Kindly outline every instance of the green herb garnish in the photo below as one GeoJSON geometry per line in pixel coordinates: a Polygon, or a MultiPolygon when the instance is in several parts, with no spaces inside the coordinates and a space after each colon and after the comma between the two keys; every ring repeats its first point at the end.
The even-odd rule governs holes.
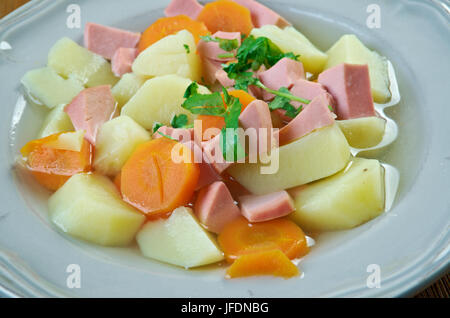
{"type": "Polygon", "coordinates": [[[189,53],[190,55],[190,49],[189,45],[185,44],[183,45],[188,55],[189,53]]]}
{"type": "Polygon", "coordinates": [[[176,115],[172,118],[171,123],[170,123],[173,128],[186,128],[186,127],[188,124],[188,118],[186,114],[179,114],[181,115],[176,115]]]}
{"type": "Polygon", "coordinates": [[[153,125],[152,130],[154,134],[160,127],[164,126],[163,124],[159,122],[155,122],[153,125]]]}

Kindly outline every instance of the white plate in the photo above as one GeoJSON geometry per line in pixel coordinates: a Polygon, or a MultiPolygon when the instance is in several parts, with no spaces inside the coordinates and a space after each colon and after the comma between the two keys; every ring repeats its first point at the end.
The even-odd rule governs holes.
{"type": "MultiPolygon", "coordinates": [[[[0,21],[0,94],[3,114],[0,119],[0,249],[0,289],[4,295],[45,296],[235,297],[311,297],[340,296],[357,297],[410,295],[445,271],[449,264],[450,171],[450,95],[448,75],[450,71],[449,11],[443,2],[418,0],[376,1],[381,11],[381,29],[369,29],[366,25],[367,7],[375,1],[340,0],[338,5],[332,0],[288,0],[272,1],[268,4],[291,21],[319,47],[326,50],[344,33],[355,33],[366,44],[388,57],[395,67],[402,99],[399,105],[385,111],[400,125],[398,139],[381,154],[382,161],[398,168],[401,174],[399,193],[391,211],[356,229],[320,236],[316,245],[299,264],[305,275],[288,280],[266,277],[230,280],[224,280],[224,269],[216,268],[187,271],[141,257],[137,249],[97,247],[60,234],[49,223],[46,216],[46,198],[48,194],[27,176],[14,168],[14,161],[21,146],[36,135],[43,113],[25,104],[21,96],[19,80],[27,70],[43,66],[49,49],[56,40],[66,35],[81,43],[82,29],[66,28],[67,6],[75,1],[33,1],[0,21]],[[81,269],[81,289],[67,288],[67,267],[77,263],[81,269]],[[368,288],[366,283],[370,274],[366,270],[370,264],[380,265],[381,288],[368,288]]],[[[82,25],[88,21],[140,31],[161,15],[168,1],[131,0],[127,1],[112,0],[80,1],[82,25]]]]}

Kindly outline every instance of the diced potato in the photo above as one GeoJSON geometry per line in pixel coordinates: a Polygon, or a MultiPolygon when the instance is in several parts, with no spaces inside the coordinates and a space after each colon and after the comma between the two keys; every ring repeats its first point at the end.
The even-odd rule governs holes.
{"type": "Polygon", "coordinates": [[[386,120],[382,118],[373,116],[374,117],[367,117],[336,121],[344,134],[350,146],[357,148],[369,148],[375,146],[380,143],[383,138],[385,130],[386,120]]]}
{"type": "Polygon", "coordinates": [[[69,116],[64,111],[65,104],[60,104],[51,110],[46,117],[39,133],[38,138],[43,138],[53,134],[71,131],[75,130],[73,126],[72,122],[69,116]]]}
{"type": "Polygon", "coordinates": [[[81,239],[97,244],[109,246],[124,246],[131,243],[140,227],[145,220],[145,216],[139,213],[121,199],[120,195],[112,182],[106,177],[94,174],[82,173],[73,176],[57,191],[49,198],[49,211],[51,221],[64,232],[81,239]]]}
{"type": "Polygon", "coordinates": [[[328,58],[326,54],[315,47],[306,37],[293,27],[288,27],[281,29],[274,25],[266,25],[260,28],[254,28],[250,33],[256,37],[267,37],[285,53],[290,52],[300,55],[299,59],[303,64],[305,71],[315,74],[319,73],[323,70],[328,58]]]}
{"type": "Polygon", "coordinates": [[[389,82],[387,61],[385,57],[380,56],[377,52],[369,50],[354,34],[349,34],[341,37],[327,52],[329,58],[325,68],[325,70],[341,63],[358,64],[368,64],[373,98],[376,103],[385,103],[389,101],[391,97],[391,93],[389,89],[390,81],[389,82]]]}
{"type": "Polygon", "coordinates": [[[103,124],[99,130],[96,143],[94,159],[94,166],[95,170],[105,175],[114,176],[118,174],[125,163],[139,144],[150,140],[150,134],[143,128],[137,124],[134,120],[127,116],[119,116],[103,124]]]}
{"type": "Polygon", "coordinates": [[[83,144],[85,134],[85,130],[81,130],[74,132],[68,132],[60,134],[57,139],[50,141],[45,143],[46,147],[63,150],[73,151],[77,152],[81,151],[83,144]]]}
{"type": "Polygon", "coordinates": [[[167,36],[150,46],[138,55],[132,66],[132,71],[138,75],[150,77],[171,74],[176,74],[183,77],[188,78],[194,81],[199,81],[201,78],[201,63],[199,55],[196,52],[196,45],[192,34],[186,30],[182,30],[176,34],[167,36]],[[189,45],[189,53],[185,46],[189,45]]]}
{"type": "Polygon", "coordinates": [[[119,108],[126,104],[129,100],[138,90],[144,83],[146,79],[133,73],[125,73],[121,78],[117,84],[112,88],[112,93],[117,103],[119,108]]]}
{"type": "Polygon", "coordinates": [[[70,103],[75,96],[84,89],[83,85],[76,80],[69,78],[70,79],[65,79],[59,75],[52,69],[48,67],[41,68],[29,71],[24,75],[21,81],[31,98],[41,103],[50,108],[53,108],[61,104],[65,104],[70,103]]]}
{"type": "Polygon", "coordinates": [[[384,172],[382,167],[378,161],[373,159],[354,158],[344,170],[335,175],[308,185],[306,185],[290,191],[295,203],[296,211],[291,214],[292,218],[303,229],[307,231],[329,231],[349,229],[368,221],[374,218],[383,212],[384,208],[384,172]]]}
{"type": "Polygon", "coordinates": [[[87,87],[92,87],[100,85],[114,85],[118,80],[112,72],[110,63],[100,56],[82,47],[72,40],[66,37],[65,37],[58,40],[50,50],[48,56],[48,66],[52,68],[63,77],[76,79],[82,83],[87,87]]]}
{"type": "MultiPolygon", "coordinates": [[[[121,115],[126,115],[132,118],[144,128],[150,130],[153,126],[155,122],[159,122],[165,125],[169,125],[173,116],[182,113],[187,115],[190,122],[195,117],[189,112],[180,106],[184,101],[184,94],[187,87],[192,83],[191,80],[184,78],[178,75],[166,75],[164,76],[156,77],[146,81],[136,93],[123,107],[121,111],[121,115]]],[[[207,94],[211,92],[204,86],[199,86],[199,92],[203,94],[207,94]]]]}
{"type": "Polygon", "coordinates": [[[272,152],[268,160],[276,167],[276,161],[279,160],[277,172],[262,174],[261,168],[267,169],[271,164],[253,163],[236,163],[226,170],[229,174],[248,190],[255,194],[264,194],[294,187],[301,185],[332,175],[345,167],[350,158],[350,148],[343,134],[337,125],[337,124],[322,128],[311,133],[291,143],[281,146],[278,152],[272,152]]]}
{"type": "Polygon", "coordinates": [[[172,215],[167,219],[162,219],[155,221],[147,222],[137,235],[137,242],[144,256],[171,264],[188,268],[200,266],[218,262],[224,259],[222,251],[219,248],[215,240],[198,222],[193,214],[192,209],[185,207],[179,207],[173,211],[172,215]]]}

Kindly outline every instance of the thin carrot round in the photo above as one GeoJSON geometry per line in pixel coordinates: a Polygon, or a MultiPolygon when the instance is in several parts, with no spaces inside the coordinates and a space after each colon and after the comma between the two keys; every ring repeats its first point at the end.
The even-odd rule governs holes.
{"type": "Polygon", "coordinates": [[[218,237],[219,244],[222,248],[226,258],[231,263],[240,256],[252,253],[276,249],[280,250],[290,259],[298,258],[307,254],[309,250],[306,242],[306,238],[302,230],[293,222],[285,218],[281,218],[259,223],[249,223],[243,216],[226,225],[218,237]]]}
{"type": "Polygon", "coordinates": [[[192,160],[188,160],[180,162],[174,162],[172,155],[172,149],[177,145],[181,146],[180,150],[191,156],[193,155],[188,148],[171,139],[165,137],[152,140],[143,144],[138,147],[123,167],[121,173],[121,191],[124,200],[138,209],[150,217],[173,211],[177,207],[187,204],[194,192],[199,176],[199,166],[192,160]]]}
{"type": "Polygon", "coordinates": [[[203,22],[212,33],[219,31],[230,32],[239,32],[242,34],[249,35],[253,27],[250,11],[245,7],[233,1],[227,0],[220,0],[206,4],[198,16],[196,20],[203,22]]]}
{"type": "Polygon", "coordinates": [[[200,40],[200,36],[206,35],[210,33],[203,22],[196,21],[185,15],[177,15],[179,16],[161,18],[157,20],[144,31],[139,42],[138,47],[139,52],[141,52],[154,43],[165,37],[169,35],[174,34],[184,29],[190,32],[194,37],[196,44],[200,40]]]}

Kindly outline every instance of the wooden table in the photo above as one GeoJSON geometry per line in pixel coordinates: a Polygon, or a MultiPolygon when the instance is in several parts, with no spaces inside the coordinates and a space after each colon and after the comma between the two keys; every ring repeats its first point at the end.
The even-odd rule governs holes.
{"type": "MultiPolygon", "coordinates": [[[[447,274],[442,278],[432,285],[414,297],[421,298],[450,298],[450,274],[447,274]]],[[[0,18],[29,1],[30,0],[0,0],[0,18]]]]}

